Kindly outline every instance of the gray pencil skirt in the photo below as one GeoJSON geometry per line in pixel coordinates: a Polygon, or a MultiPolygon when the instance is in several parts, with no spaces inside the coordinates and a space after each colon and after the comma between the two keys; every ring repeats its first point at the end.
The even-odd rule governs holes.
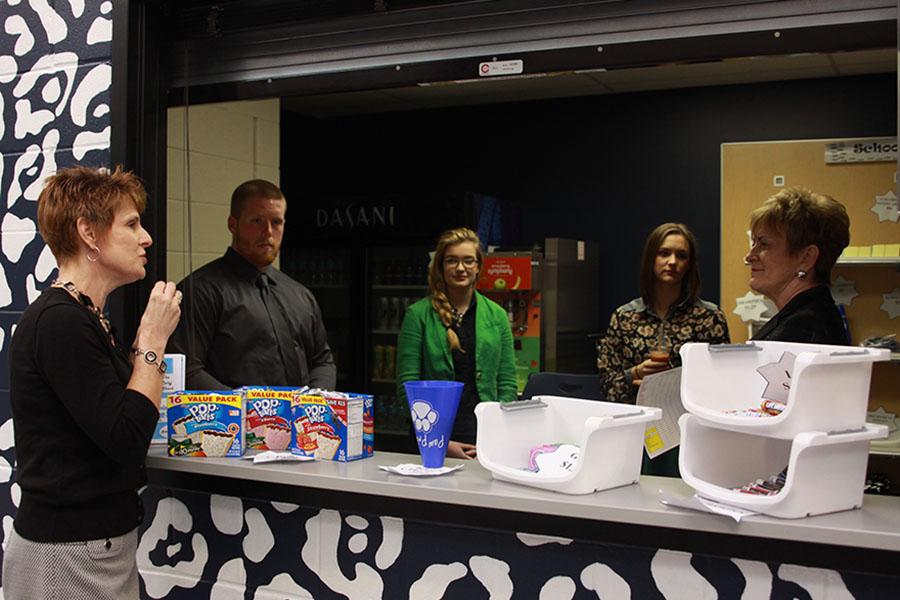
{"type": "Polygon", "coordinates": [[[137,529],[121,536],[81,542],[53,543],[39,543],[22,538],[12,527],[3,558],[2,591],[4,600],[137,600],[139,596],[138,570],[136,565],[137,529]]]}

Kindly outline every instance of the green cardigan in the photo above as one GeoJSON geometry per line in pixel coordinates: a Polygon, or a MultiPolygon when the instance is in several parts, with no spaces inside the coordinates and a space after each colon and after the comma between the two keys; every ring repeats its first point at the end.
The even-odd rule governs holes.
{"type": "MultiPolygon", "coordinates": [[[[399,336],[397,350],[397,389],[399,401],[405,404],[407,400],[403,382],[417,380],[454,380],[454,366],[445,327],[430,302],[429,296],[410,306],[405,316],[399,336]]],[[[475,291],[476,303],[476,346],[475,351],[476,387],[480,401],[513,401],[517,399],[516,378],[512,333],[506,312],[496,303],[475,291]]]]}

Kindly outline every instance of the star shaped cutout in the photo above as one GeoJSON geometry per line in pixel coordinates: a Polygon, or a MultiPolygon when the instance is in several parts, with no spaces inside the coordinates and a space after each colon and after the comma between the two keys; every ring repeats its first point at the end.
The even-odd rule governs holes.
{"type": "Polygon", "coordinates": [[[896,287],[893,291],[882,295],[884,301],[880,307],[883,310],[888,313],[890,320],[900,316],[900,287],[896,287]]]}
{"type": "Polygon", "coordinates": [[[859,294],[855,286],[855,281],[845,279],[843,276],[838,276],[831,285],[831,292],[836,304],[842,304],[849,307],[853,299],[859,294]]]}
{"type": "Polygon", "coordinates": [[[886,221],[898,222],[900,219],[900,211],[898,211],[898,197],[890,189],[885,195],[876,195],[875,203],[871,209],[879,218],[879,222],[886,221]]]}
{"type": "Polygon", "coordinates": [[[762,394],[762,398],[776,401],[787,404],[790,388],[791,376],[793,369],[796,355],[790,352],[784,352],[778,362],[767,364],[757,368],[757,372],[759,372],[766,381],[767,385],[762,394]]]}
{"type": "Polygon", "coordinates": [[[744,295],[736,300],[736,306],[733,313],[741,317],[743,322],[756,322],[765,321],[778,310],[771,301],[761,295],[749,291],[744,295]]]}

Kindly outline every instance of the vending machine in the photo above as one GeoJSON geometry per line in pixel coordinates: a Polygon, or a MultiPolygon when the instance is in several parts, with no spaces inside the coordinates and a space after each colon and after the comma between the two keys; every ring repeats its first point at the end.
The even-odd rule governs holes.
{"type": "Polygon", "coordinates": [[[513,336],[518,390],[521,394],[530,374],[542,371],[573,373],[596,373],[596,350],[590,335],[599,328],[599,247],[595,241],[548,238],[529,251],[502,251],[489,253],[485,258],[477,289],[506,309],[513,336]]]}
{"type": "Polygon", "coordinates": [[[530,374],[541,370],[541,270],[540,253],[529,251],[517,252],[492,252],[485,257],[481,275],[477,286],[479,290],[506,310],[513,336],[516,368],[517,390],[521,393],[530,374]]]}

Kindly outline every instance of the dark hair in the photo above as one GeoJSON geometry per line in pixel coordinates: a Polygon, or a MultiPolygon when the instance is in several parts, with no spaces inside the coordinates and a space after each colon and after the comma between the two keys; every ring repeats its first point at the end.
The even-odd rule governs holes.
{"type": "Polygon", "coordinates": [[[245,181],[237,187],[232,194],[230,208],[230,215],[235,218],[239,217],[247,201],[258,198],[280,200],[286,200],[280,188],[276,185],[268,181],[260,179],[245,181]]]}
{"type": "Polygon", "coordinates": [[[97,234],[103,236],[111,227],[116,211],[123,202],[130,201],[140,214],[145,210],[147,200],[146,192],[139,178],[129,171],[124,171],[118,164],[113,172],[105,168],[92,168],[84,166],[75,166],[61,169],[47,179],[38,199],[37,215],[40,234],[58,261],[77,255],[81,249],[77,226],[78,219],[83,218],[98,229],[97,234]]]}
{"type": "Polygon", "coordinates": [[[659,249],[667,236],[674,234],[681,235],[687,240],[690,254],[688,265],[682,281],[681,298],[695,300],[700,296],[701,286],[698,267],[697,246],[696,239],[692,233],[685,224],[668,222],[660,225],[651,232],[646,241],[643,252],[640,279],[640,294],[646,306],[652,309],[656,298],[655,260],[659,249]]]}
{"type": "Polygon", "coordinates": [[[819,250],[819,255],[814,268],[814,280],[819,283],[830,284],[832,268],[845,247],[849,244],[850,234],[849,230],[850,224],[849,217],[844,206],[832,197],[800,188],[786,188],[766,200],[763,205],[753,211],[750,217],[751,233],[756,234],[760,227],[769,227],[784,235],[791,253],[796,254],[809,245],[815,245],[819,250]]]}
{"type": "Polygon", "coordinates": [[[457,228],[446,231],[439,236],[436,246],[434,257],[430,266],[428,279],[432,306],[447,329],[448,341],[451,349],[460,349],[460,342],[457,335],[450,326],[452,322],[452,307],[446,295],[446,284],[444,279],[443,270],[444,257],[448,248],[466,242],[471,242],[475,244],[479,271],[483,261],[483,253],[480,241],[476,233],[469,228],[457,228]]]}

